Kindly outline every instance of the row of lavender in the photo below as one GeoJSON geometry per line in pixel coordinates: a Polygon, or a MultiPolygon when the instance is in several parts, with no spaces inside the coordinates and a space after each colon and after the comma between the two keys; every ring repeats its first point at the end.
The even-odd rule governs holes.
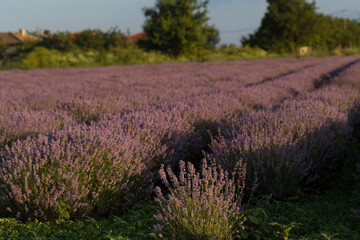
{"type": "MultiPolygon", "coordinates": [[[[349,137],[359,105],[359,74],[357,69],[360,64],[356,63],[331,84],[315,90],[315,79],[339,66],[352,62],[357,58],[333,59],[315,68],[303,79],[304,70],[253,84],[236,89],[227,88],[208,94],[198,94],[157,106],[151,105],[130,113],[106,114],[100,120],[89,125],[85,124],[64,125],[62,130],[52,131],[6,145],[1,158],[0,176],[2,205],[7,209],[7,214],[24,219],[32,218],[45,219],[58,218],[64,208],[73,218],[86,215],[102,216],[121,211],[134,203],[143,201],[149,198],[158,179],[158,171],[161,164],[173,166],[181,159],[198,164],[202,157],[220,164],[224,169],[231,170],[239,159],[247,162],[248,181],[249,185],[256,179],[261,193],[271,193],[277,196],[293,193],[299,185],[310,186],[320,175],[325,174],[337,165],[336,154],[341,150],[342,142],[349,137]],[[282,88],[274,98],[269,98],[260,110],[253,110],[257,106],[243,98],[243,89],[259,89],[259,93],[263,92],[261,86],[270,90],[282,88]],[[296,99],[291,89],[297,89],[296,99]]],[[[257,101],[262,99],[260,93],[257,101]]]]}
{"type": "Polygon", "coordinates": [[[143,66],[121,67],[66,69],[22,71],[18,70],[4,71],[0,73],[0,147],[22,138],[74,125],[79,122],[89,123],[94,120],[98,120],[108,113],[124,113],[138,109],[144,109],[151,105],[160,105],[171,102],[184,102],[189,103],[202,101],[203,97],[211,94],[229,96],[238,100],[245,106],[260,108],[270,103],[275,104],[283,99],[295,96],[300,92],[311,90],[314,86],[313,81],[333,70],[355,60],[356,57],[339,58],[335,57],[321,59],[311,58],[298,60],[292,59],[246,61],[206,63],[163,64],[152,66],[143,66]]]}

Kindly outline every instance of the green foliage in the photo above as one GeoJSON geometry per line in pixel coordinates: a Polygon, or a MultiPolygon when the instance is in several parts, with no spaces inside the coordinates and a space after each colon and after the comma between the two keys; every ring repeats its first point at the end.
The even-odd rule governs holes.
{"type": "Polygon", "coordinates": [[[292,229],[297,226],[302,225],[301,223],[292,222],[292,223],[286,225],[284,224],[280,224],[275,222],[271,222],[270,225],[272,226],[276,226],[280,228],[281,228],[281,232],[276,232],[283,237],[284,237],[284,240],[290,240],[290,237],[289,239],[291,229],[292,229]]]}
{"type": "Polygon", "coordinates": [[[104,48],[108,50],[112,48],[125,48],[129,47],[129,43],[126,35],[119,30],[119,29],[115,27],[116,28],[112,28],[107,32],[103,34],[104,42],[104,48]]]}
{"type": "Polygon", "coordinates": [[[4,58],[6,53],[7,47],[7,45],[5,43],[4,44],[0,38],[0,59],[4,58]]]}
{"type": "Polygon", "coordinates": [[[60,53],[56,50],[50,50],[46,48],[42,47],[36,47],[35,49],[28,54],[24,54],[21,61],[16,67],[24,69],[39,68],[47,68],[48,66],[52,66],[53,68],[66,67],[67,65],[65,61],[59,57],[60,53]]]}
{"type": "Polygon", "coordinates": [[[70,217],[69,211],[70,207],[63,201],[59,201],[55,203],[58,209],[58,213],[59,219],[63,219],[67,220],[71,218],[70,217]]]}
{"type": "Polygon", "coordinates": [[[339,234],[334,234],[330,236],[326,234],[321,234],[321,236],[323,236],[325,240],[338,240],[338,239],[334,237],[338,235],[339,234]]]}
{"type": "Polygon", "coordinates": [[[138,240],[153,239],[150,237],[151,227],[155,222],[153,217],[158,207],[152,202],[145,205],[137,205],[126,214],[121,217],[113,217],[101,220],[96,220],[92,218],[86,218],[76,221],[60,219],[52,222],[42,222],[36,221],[24,223],[20,222],[15,219],[8,219],[4,218],[0,219],[0,240],[27,240],[50,239],[63,239],[76,240],[80,239],[87,240],[123,240],[127,239],[138,240]]]}
{"type": "Polygon", "coordinates": [[[328,189],[324,192],[320,194],[303,194],[299,193],[299,199],[288,199],[281,201],[274,201],[270,203],[264,203],[262,206],[268,210],[273,222],[283,223],[300,222],[304,224],[300,227],[292,230],[291,235],[296,239],[303,237],[300,239],[318,239],[318,240],[331,237],[330,239],[342,239],[353,240],[360,239],[360,224],[359,217],[356,213],[359,206],[357,191],[358,187],[354,183],[353,174],[356,168],[357,155],[356,153],[360,146],[359,142],[347,149],[347,157],[344,163],[344,167],[334,176],[332,180],[328,185],[328,189]]]}
{"type": "Polygon", "coordinates": [[[273,237],[278,237],[277,231],[274,231],[269,224],[271,220],[271,217],[269,213],[265,208],[257,207],[253,207],[245,211],[245,216],[247,220],[244,225],[244,229],[240,234],[241,238],[245,239],[264,240],[271,240],[275,238],[273,237]]]}
{"type": "Polygon", "coordinates": [[[108,50],[111,48],[124,48],[129,46],[128,41],[126,36],[119,29],[115,28],[111,28],[110,30],[104,33],[98,29],[88,29],[81,32],[77,34],[72,34],[69,32],[59,32],[45,36],[43,37],[42,41],[37,44],[39,46],[64,52],[75,51],[80,49],[85,50],[95,50],[100,51],[105,49],[108,50]]]}
{"type": "Polygon", "coordinates": [[[89,29],[83,31],[78,35],[74,36],[74,42],[80,49],[87,50],[93,49],[100,50],[104,48],[105,42],[104,35],[101,30],[93,30],[89,29]]]}
{"type": "Polygon", "coordinates": [[[143,27],[150,41],[150,47],[174,56],[199,54],[199,53],[203,47],[216,45],[219,41],[219,34],[216,28],[208,25],[207,6],[209,1],[207,0],[202,1],[196,0],[157,0],[154,7],[150,8],[145,8],[144,12],[146,19],[143,27]]]}
{"type": "MultiPolygon", "coordinates": [[[[42,47],[35,47],[29,53],[25,52],[21,53],[17,61],[8,61],[4,68],[6,69],[15,68],[27,69],[40,68],[55,68],[74,67],[97,66],[124,65],[147,64],[171,62],[182,62],[195,60],[210,61],[230,61],[244,59],[273,58],[278,58],[286,56],[290,56],[294,57],[295,55],[272,53],[256,47],[244,46],[240,47],[233,45],[226,46],[224,45],[214,50],[209,49],[201,52],[203,54],[199,57],[193,56],[184,56],[174,57],[155,51],[149,51],[129,46],[125,48],[121,47],[112,47],[98,51],[99,50],[88,50],[86,51],[75,48],[70,51],[62,51],[54,49],[49,49],[42,47]]],[[[332,55],[343,56],[347,55],[360,54],[360,48],[344,49],[336,49],[331,51],[325,48],[317,48],[312,50],[312,56],[322,57],[332,55]]],[[[86,114],[79,113],[82,119],[86,114]]]]}
{"type": "Polygon", "coordinates": [[[356,20],[348,20],[346,30],[342,19],[316,13],[315,1],[309,3],[304,0],[267,0],[268,4],[267,12],[263,18],[260,28],[256,32],[241,40],[242,44],[248,44],[251,46],[257,46],[268,51],[279,52],[288,52],[297,53],[299,46],[308,46],[332,49],[339,47],[347,47],[351,48],[355,46],[360,46],[360,26],[356,20]]]}
{"type": "MultiPolygon", "coordinates": [[[[85,51],[77,49],[69,52],[63,52],[53,49],[49,49],[42,47],[36,47],[30,52],[21,54],[19,60],[8,64],[6,68],[19,68],[23,69],[44,68],[54,68],[73,67],[96,66],[123,65],[145,64],[171,62],[181,62],[190,60],[184,57],[173,58],[155,51],[147,52],[143,50],[135,48],[121,48],[123,47],[111,48],[108,50],[103,50],[99,51],[95,50],[91,50],[85,51]]],[[[81,119],[89,117],[86,112],[81,111],[76,113],[81,119]]]]}
{"type": "Polygon", "coordinates": [[[233,44],[229,44],[231,45],[223,45],[219,48],[214,51],[212,51],[205,55],[204,58],[208,61],[230,61],[242,59],[249,59],[270,58],[278,58],[282,55],[271,53],[257,47],[253,47],[253,48],[248,45],[243,46],[239,47],[233,44]]]}
{"type": "Polygon", "coordinates": [[[333,18],[333,17],[321,14],[317,14],[317,17],[315,27],[315,34],[312,40],[315,46],[327,46],[331,49],[338,48],[351,48],[355,46],[360,46],[360,25],[354,20],[348,20],[346,30],[344,24],[344,20],[339,18],[333,18]]]}
{"type": "Polygon", "coordinates": [[[266,13],[262,20],[261,26],[255,33],[250,35],[249,38],[242,38],[242,44],[249,44],[252,46],[258,46],[266,50],[281,52],[285,51],[288,52],[295,52],[297,47],[301,45],[307,45],[312,40],[314,29],[314,22],[316,18],[315,7],[315,2],[311,3],[308,3],[304,0],[267,0],[269,5],[266,13]]]}
{"type": "Polygon", "coordinates": [[[73,38],[70,32],[57,32],[57,33],[49,35],[49,36],[43,38],[42,42],[38,45],[48,49],[55,49],[61,51],[69,51],[75,48],[75,44],[73,42],[73,38]]]}

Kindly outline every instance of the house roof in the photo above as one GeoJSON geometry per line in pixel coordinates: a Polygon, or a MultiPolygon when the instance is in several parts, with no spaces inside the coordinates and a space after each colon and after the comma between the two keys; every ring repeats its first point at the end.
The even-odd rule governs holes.
{"type": "Polygon", "coordinates": [[[72,32],[70,33],[71,39],[71,40],[75,40],[77,37],[81,35],[81,32],[72,32]]]}
{"type": "Polygon", "coordinates": [[[137,42],[137,41],[141,40],[145,41],[149,39],[148,38],[145,32],[140,32],[129,36],[128,39],[133,42],[137,42]]]}
{"type": "Polygon", "coordinates": [[[5,32],[7,33],[0,33],[0,38],[2,43],[9,45],[15,45],[21,43],[21,41],[14,35],[10,32],[5,32]]]}
{"type": "Polygon", "coordinates": [[[25,31],[21,31],[17,32],[6,32],[0,33],[0,38],[2,42],[8,45],[15,45],[20,44],[25,41],[35,41],[39,39],[39,38],[36,37],[28,34],[27,35],[25,31]]]}

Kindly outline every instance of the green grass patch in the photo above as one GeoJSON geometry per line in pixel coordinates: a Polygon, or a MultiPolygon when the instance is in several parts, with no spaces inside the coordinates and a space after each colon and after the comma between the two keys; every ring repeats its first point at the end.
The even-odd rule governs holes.
{"type": "Polygon", "coordinates": [[[58,219],[60,220],[49,222],[43,222],[33,221],[35,222],[22,223],[14,219],[0,219],[0,239],[13,240],[48,239],[81,240],[79,239],[94,240],[100,240],[104,239],[113,240],[119,240],[132,239],[137,240],[148,239],[152,239],[150,236],[152,225],[155,224],[155,220],[153,216],[156,212],[157,206],[153,203],[149,203],[145,205],[137,205],[125,215],[121,217],[112,217],[108,219],[98,220],[91,218],[86,218],[82,220],[75,221],[58,219]]]}

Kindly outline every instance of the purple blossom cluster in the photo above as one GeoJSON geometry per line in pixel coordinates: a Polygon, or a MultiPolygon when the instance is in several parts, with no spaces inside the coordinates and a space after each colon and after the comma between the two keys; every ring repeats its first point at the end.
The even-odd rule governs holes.
{"type": "Polygon", "coordinates": [[[64,205],[71,218],[86,216],[104,216],[125,210],[131,205],[151,198],[154,186],[161,181],[158,171],[162,164],[175,168],[180,160],[189,161],[199,170],[203,158],[215,162],[231,174],[236,162],[243,161],[247,164],[247,182],[259,181],[259,192],[273,193],[278,196],[292,193],[299,185],[309,186],[323,178],[338,164],[337,157],[344,142],[359,122],[359,56],[346,57],[264,60],[198,63],[173,63],[137,66],[40,70],[13,70],[0,72],[0,193],[2,200],[0,207],[12,215],[24,219],[57,219],[61,214],[59,207],[64,205]]]}

